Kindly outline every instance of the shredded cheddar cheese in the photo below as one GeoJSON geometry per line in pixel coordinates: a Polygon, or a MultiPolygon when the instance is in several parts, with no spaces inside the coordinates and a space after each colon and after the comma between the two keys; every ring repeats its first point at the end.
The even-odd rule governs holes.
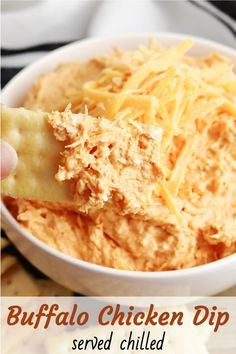
{"type": "Polygon", "coordinates": [[[179,155],[174,168],[172,171],[171,176],[168,182],[168,186],[169,192],[176,196],[178,193],[180,186],[184,179],[186,168],[192,153],[193,145],[195,142],[197,140],[191,137],[186,142],[179,155]]]}

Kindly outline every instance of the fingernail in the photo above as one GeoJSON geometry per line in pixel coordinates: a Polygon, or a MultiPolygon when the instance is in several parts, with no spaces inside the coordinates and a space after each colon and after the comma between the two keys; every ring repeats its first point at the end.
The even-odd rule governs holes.
{"type": "Polygon", "coordinates": [[[16,167],[18,160],[17,154],[14,148],[4,141],[1,141],[1,179],[2,179],[8,176],[16,167]]]}

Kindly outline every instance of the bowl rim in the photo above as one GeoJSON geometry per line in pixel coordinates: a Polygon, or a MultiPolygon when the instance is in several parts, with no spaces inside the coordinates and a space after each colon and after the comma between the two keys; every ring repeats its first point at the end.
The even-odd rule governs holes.
{"type": "MultiPolygon", "coordinates": [[[[236,253],[221,259],[205,264],[189,268],[165,271],[138,271],[117,269],[96,264],[69,256],[60,251],[56,250],[34,236],[28,231],[22,228],[16,220],[10,213],[1,199],[1,211],[2,217],[6,219],[11,226],[19,233],[29,241],[46,253],[63,261],[90,271],[103,273],[107,275],[119,277],[127,277],[135,279],[137,278],[156,279],[186,277],[207,271],[215,271],[218,269],[231,263],[236,265],[236,253]]],[[[207,46],[211,49],[224,52],[224,55],[236,56],[236,50],[232,48],[208,39],[181,33],[161,32],[146,32],[134,34],[89,38],[81,40],[75,41],[50,52],[38,60],[27,66],[23,69],[10,80],[1,92],[1,97],[7,96],[7,91],[14,87],[16,81],[41,64],[46,63],[49,59],[62,53],[68,51],[84,44],[90,44],[113,40],[116,41],[137,39],[146,40],[152,37],[157,37],[163,40],[167,39],[176,41],[188,38],[192,38],[193,42],[207,46]]]]}
{"type": "Polygon", "coordinates": [[[47,62],[51,58],[61,53],[69,51],[81,45],[90,44],[109,41],[112,40],[116,41],[125,40],[136,40],[140,37],[140,40],[147,40],[153,37],[157,37],[161,40],[173,40],[180,41],[189,38],[193,39],[193,44],[201,44],[210,48],[216,48],[211,50],[215,50],[227,53],[226,55],[232,56],[236,58],[236,49],[209,39],[203,38],[189,34],[182,33],[164,32],[141,32],[141,33],[122,35],[113,36],[111,35],[103,37],[95,37],[87,38],[75,41],[60,47],[44,55],[43,57],[28,65],[17,73],[4,87],[1,91],[1,97],[6,96],[5,92],[15,85],[15,82],[21,78],[21,76],[27,75],[28,71],[30,71],[47,62]]]}

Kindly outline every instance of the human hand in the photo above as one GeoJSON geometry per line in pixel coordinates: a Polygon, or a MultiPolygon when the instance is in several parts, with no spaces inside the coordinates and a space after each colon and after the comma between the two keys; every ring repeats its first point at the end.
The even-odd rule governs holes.
{"type": "Polygon", "coordinates": [[[13,147],[4,141],[1,140],[1,147],[0,162],[1,166],[0,175],[1,180],[7,177],[15,168],[17,164],[18,160],[17,154],[13,147]]]}

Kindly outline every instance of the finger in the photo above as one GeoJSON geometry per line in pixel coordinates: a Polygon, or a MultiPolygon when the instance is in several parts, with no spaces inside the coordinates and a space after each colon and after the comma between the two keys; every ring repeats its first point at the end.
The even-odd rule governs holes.
{"type": "Polygon", "coordinates": [[[1,173],[0,171],[1,179],[2,179],[6,178],[15,168],[17,164],[18,160],[17,154],[13,147],[11,146],[7,143],[3,141],[1,141],[1,173]]]}

